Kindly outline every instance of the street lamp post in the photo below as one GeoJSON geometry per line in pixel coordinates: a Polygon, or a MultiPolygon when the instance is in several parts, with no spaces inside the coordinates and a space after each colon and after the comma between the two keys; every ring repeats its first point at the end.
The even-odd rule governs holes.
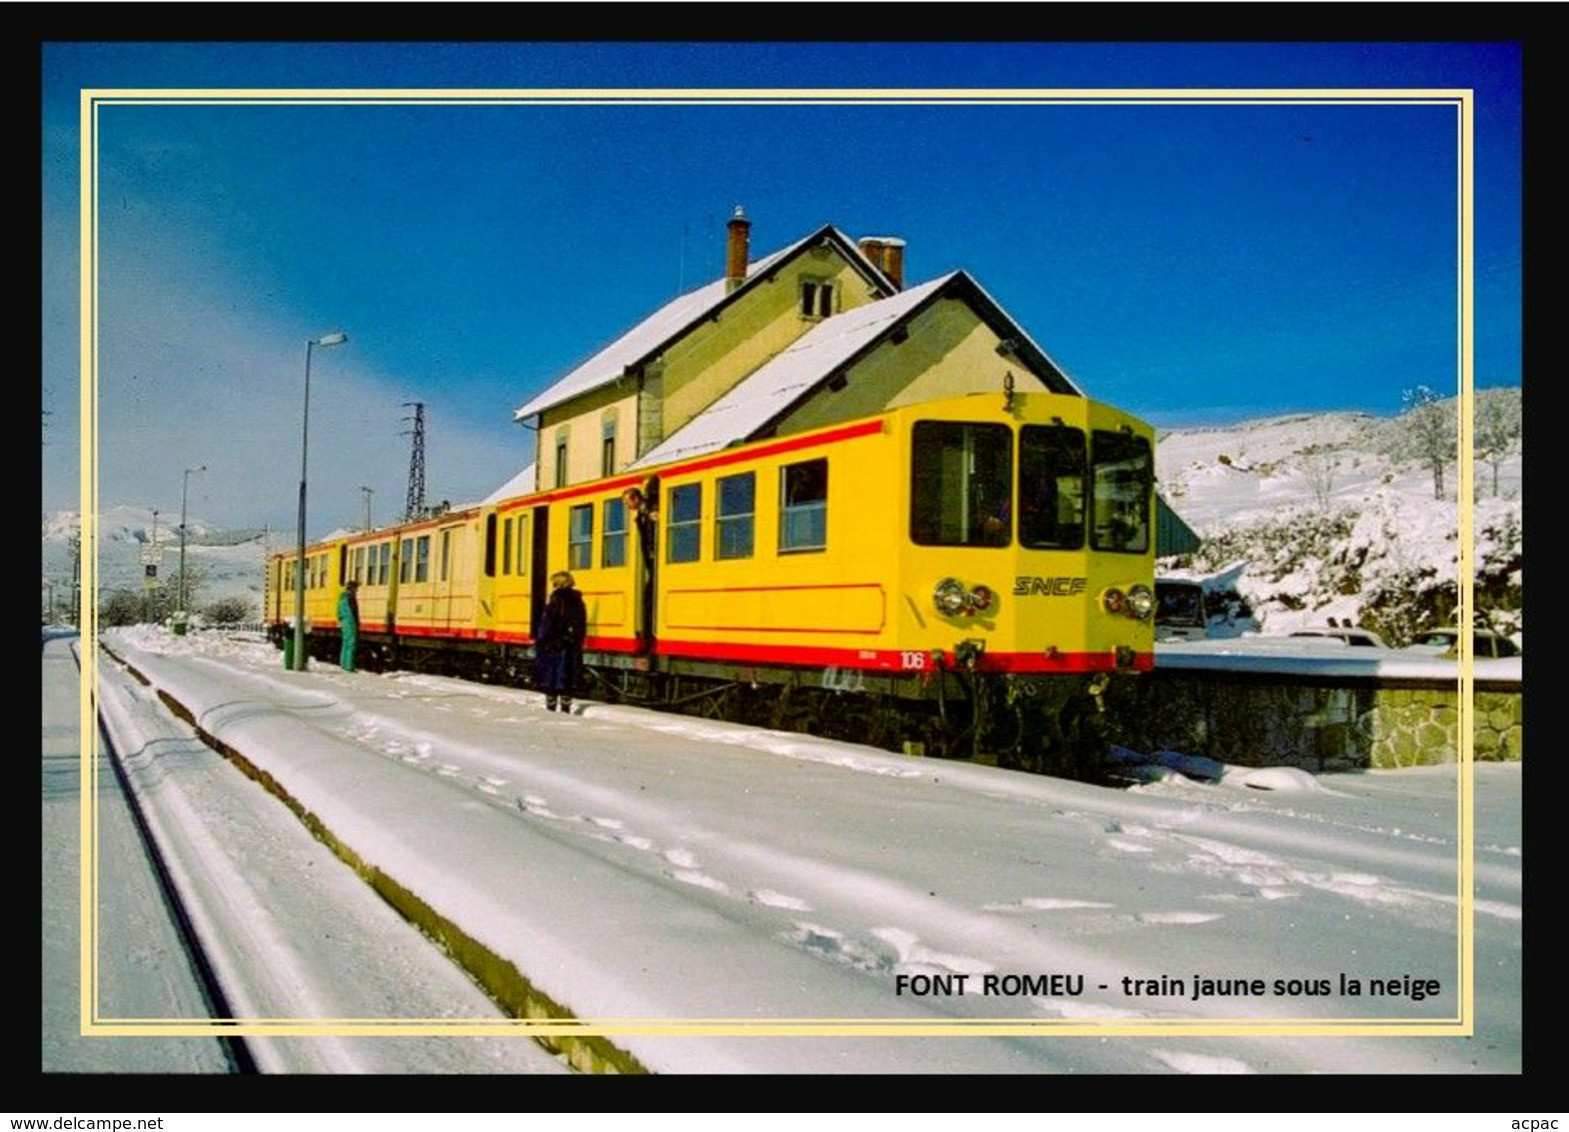
{"type": "Polygon", "coordinates": [[[344,344],[348,339],[346,333],[334,332],[307,341],[302,432],[302,457],[298,504],[297,555],[295,577],[295,611],[293,664],[296,671],[305,670],[305,640],[304,615],[308,430],[311,360],[313,347],[325,348],[344,344]]]}
{"type": "Polygon", "coordinates": [[[182,613],[186,611],[186,598],[188,589],[186,579],[186,521],[189,477],[193,474],[207,471],[207,465],[202,465],[195,468],[184,469],[182,492],[182,504],[180,530],[180,552],[179,563],[180,577],[178,593],[178,608],[182,613]]]}

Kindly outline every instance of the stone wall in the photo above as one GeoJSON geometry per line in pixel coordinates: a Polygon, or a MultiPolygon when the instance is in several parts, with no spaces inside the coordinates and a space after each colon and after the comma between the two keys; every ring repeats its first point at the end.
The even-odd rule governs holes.
{"type": "MultiPolygon", "coordinates": [[[[1458,759],[1458,690],[1455,683],[1324,678],[1318,682],[1300,677],[1158,670],[1131,681],[1115,682],[1106,699],[1111,741],[1140,751],[1169,750],[1203,755],[1238,766],[1292,765],[1311,770],[1378,768],[1450,763],[1458,759]]],[[[1523,753],[1522,695],[1518,685],[1502,685],[1475,692],[1473,756],[1479,761],[1519,760],[1523,753]]]]}

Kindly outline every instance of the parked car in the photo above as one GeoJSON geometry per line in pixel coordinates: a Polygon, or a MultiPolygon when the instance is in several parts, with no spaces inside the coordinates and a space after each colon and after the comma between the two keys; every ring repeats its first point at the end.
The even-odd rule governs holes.
{"type": "Polygon", "coordinates": [[[1154,617],[1156,641],[1204,640],[1208,637],[1204,590],[1199,582],[1186,579],[1157,576],[1155,582],[1156,608],[1154,617]]]}
{"type": "Polygon", "coordinates": [[[1317,638],[1338,640],[1349,646],[1360,647],[1387,648],[1386,642],[1376,633],[1370,630],[1350,627],[1309,627],[1294,631],[1289,636],[1297,638],[1317,638]]]}
{"type": "MultiPolygon", "coordinates": [[[[1478,659],[1520,656],[1522,649],[1509,638],[1488,629],[1475,629],[1472,634],[1473,656],[1478,659]]],[[[1454,654],[1458,651],[1459,630],[1455,628],[1442,628],[1428,631],[1419,635],[1409,647],[1410,651],[1418,651],[1438,655],[1454,654]]]]}

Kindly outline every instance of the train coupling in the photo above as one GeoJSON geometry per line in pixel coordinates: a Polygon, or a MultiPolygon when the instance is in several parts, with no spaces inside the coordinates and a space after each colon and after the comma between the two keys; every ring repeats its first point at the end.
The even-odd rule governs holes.
{"type": "Polygon", "coordinates": [[[957,663],[968,671],[974,671],[978,665],[979,661],[985,650],[985,642],[979,639],[969,638],[960,641],[954,648],[954,653],[957,663]]]}
{"type": "Polygon", "coordinates": [[[1111,680],[1110,673],[1100,672],[1093,675],[1086,686],[1086,691],[1095,704],[1097,713],[1104,713],[1105,709],[1104,698],[1104,693],[1111,680]]]}

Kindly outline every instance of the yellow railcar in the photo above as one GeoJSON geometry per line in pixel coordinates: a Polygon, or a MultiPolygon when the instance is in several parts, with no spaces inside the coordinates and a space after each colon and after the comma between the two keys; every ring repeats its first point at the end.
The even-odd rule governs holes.
{"type": "Polygon", "coordinates": [[[391,645],[390,653],[502,680],[525,680],[550,574],[567,569],[586,600],[589,626],[585,657],[600,696],[658,703],[704,702],[713,713],[825,727],[824,713],[860,693],[877,709],[850,715],[886,720],[888,704],[915,701],[929,708],[914,733],[907,721],[872,729],[878,742],[919,735],[949,750],[1000,743],[1017,751],[1035,740],[1032,711],[1056,714],[1071,698],[1096,697],[1110,674],[1149,669],[1153,663],[1154,435],[1148,425],[1113,407],[1068,394],[997,392],[918,403],[804,433],[773,437],[313,548],[333,578],[361,577],[362,640],[391,645]],[[640,528],[621,497],[632,486],[657,505],[657,522],[640,528]]]}
{"type": "MultiPolygon", "coordinates": [[[[341,569],[344,540],[334,539],[308,545],[304,557],[303,617],[307,630],[318,635],[334,635],[338,629],[337,604],[344,580],[341,569]]],[[[299,559],[297,550],[270,556],[268,563],[264,601],[266,617],[275,640],[281,642],[285,631],[293,631],[298,593],[296,583],[299,559]]]]}

